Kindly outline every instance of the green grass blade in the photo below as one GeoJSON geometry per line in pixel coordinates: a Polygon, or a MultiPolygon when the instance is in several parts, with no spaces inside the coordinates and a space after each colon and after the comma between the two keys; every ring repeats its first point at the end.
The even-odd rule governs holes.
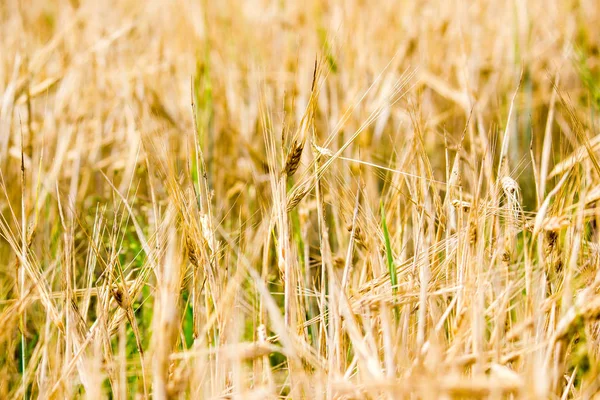
{"type": "Polygon", "coordinates": [[[394,265],[390,239],[389,232],[387,225],[383,203],[380,203],[381,217],[384,236],[385,241],[386,257],[386,261],[388,269],[390,276],[390,280],[392,287],[392,292],[396,294],[397,286],[397,273],[395,265],[394,265]]]}

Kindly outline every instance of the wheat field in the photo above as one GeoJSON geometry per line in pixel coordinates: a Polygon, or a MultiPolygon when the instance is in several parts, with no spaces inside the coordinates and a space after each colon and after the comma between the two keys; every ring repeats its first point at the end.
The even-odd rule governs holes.
{"type": "Polygon", "coordinates": [[[596,0],[465,1],[347,0],[146,0],[4,0],[0,2],[0,399],[600,399],[600,7],[596,0]]]}

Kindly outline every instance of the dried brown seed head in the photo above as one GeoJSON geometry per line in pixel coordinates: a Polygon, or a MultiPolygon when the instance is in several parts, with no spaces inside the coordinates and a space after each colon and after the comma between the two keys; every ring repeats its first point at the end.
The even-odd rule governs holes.
{"type": "Polygon", "coordinates": [[[306,195],[310,190],[311,186],[309,181],[305,185],[299,186],[292,190],[292,191],[288,197],[287,205],[286,210],[288,212],[292,211],[306,195]]]}
{"type": "Polygon", "coordinates": [[[304,146],[304,141],[300,142],[295,140],[287,156],[285,165],[283,173],[287,176],[292,176],[297,170],[299,166],[304,146]]]}

